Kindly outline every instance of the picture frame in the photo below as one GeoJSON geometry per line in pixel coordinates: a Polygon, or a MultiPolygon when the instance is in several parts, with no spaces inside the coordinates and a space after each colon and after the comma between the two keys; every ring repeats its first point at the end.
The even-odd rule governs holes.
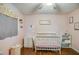
{"type": "Polygon", "coordinates": [[[69,16],[69,24],[71,24],[75,21],[73,21],[74,19],[72,15],[70,18],[69,16]]]}
{"type": "Polygon", "coordinates": [[[74,25],[74,30],[79,30],[79,22],[75,22],[74,25]]]}
{"type": "Polygon", "coordinates": [[[23,26],[20,26],[20,28],[23,28],[23,26]]]}
{"type": "Polygon", "coordinates": [[[22,21],[22,19],[19,19],[19,21],[22,21]]]}
{"type": "Polygon", "coordinates": [[[21,20],[20,18],[19,20],[22,25],[23,21],[22,18],[21,20]]]}
{"type": "Polygon", "coordinates": [[[39,21],[40,25],[50,25],[50,20],[41,20],[39,21]]]}

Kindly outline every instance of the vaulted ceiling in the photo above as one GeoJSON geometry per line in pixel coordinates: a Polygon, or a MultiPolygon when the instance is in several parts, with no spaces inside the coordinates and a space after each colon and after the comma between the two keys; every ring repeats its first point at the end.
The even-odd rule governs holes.
{"type": "Polygon", "coordinates": [[[46,3],[13,3],[13,4],[19,11],[25,15],[28,14],[34,14],[32,13],[37,14],[54,14],[67,13],[72,12],[72,11],[77,9],[78,7],[79,9],[79,4],[77,3],[52,3],[52,5],[46,5],[46,3]]]}

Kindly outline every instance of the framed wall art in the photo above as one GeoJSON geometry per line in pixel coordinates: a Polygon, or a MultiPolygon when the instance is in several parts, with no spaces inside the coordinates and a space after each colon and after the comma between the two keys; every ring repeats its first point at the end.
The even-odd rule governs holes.
{"type": "Polygon", "coordinates": [[[75,30],[79,30],[79,22],[75,22],[74,24],[74,28],[75,30]]]}
{"type": "Polygon", "coordinates": [[[72,24],[74,20],[73,16],[69,17],[69,24],[72,24]]]}
{"type": "Polygon", "coordinates": [[[50,25],[50,20],[41,20],[39,21],[40,25],[50,25]]]}

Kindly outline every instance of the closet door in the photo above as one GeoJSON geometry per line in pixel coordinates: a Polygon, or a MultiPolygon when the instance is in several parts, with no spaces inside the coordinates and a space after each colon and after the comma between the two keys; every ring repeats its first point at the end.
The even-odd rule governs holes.
{"type": "Polygon", "coordinates": [[[1,14],[0,15],[0,40],[5,39],[3,38],[9,37],[16,36],[18,31],[18,23],[16,18],[14,18],[1,14]]]}

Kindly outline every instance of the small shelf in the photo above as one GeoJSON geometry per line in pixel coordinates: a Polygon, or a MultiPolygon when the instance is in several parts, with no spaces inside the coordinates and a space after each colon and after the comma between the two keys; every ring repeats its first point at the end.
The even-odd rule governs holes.
{"type": "Polygon", "coordinates": [[[71,35],[67,33],[63,35],[62,36],[62,48],[70,48],[71,46],[71,35]]]}

